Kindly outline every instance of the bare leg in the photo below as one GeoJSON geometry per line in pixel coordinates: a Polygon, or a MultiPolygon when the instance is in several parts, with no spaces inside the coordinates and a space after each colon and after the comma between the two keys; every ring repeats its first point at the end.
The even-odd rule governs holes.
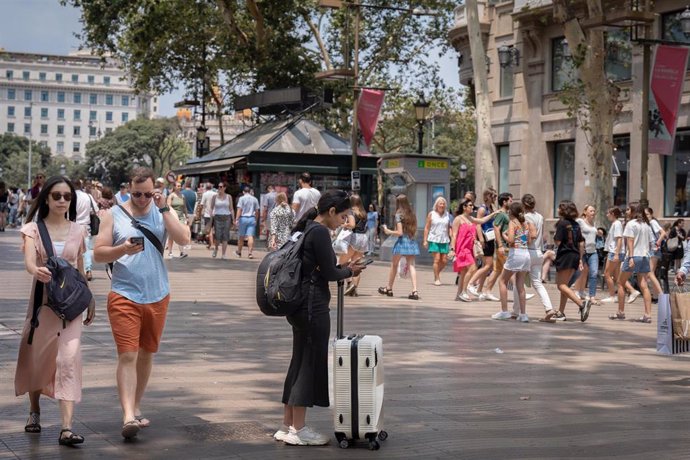
{"type": "Polygon", "coordinates": [[[392,258],[391,265],[389,273],[388,283],[387,288],[392,290],[395,280],[396,274],[397,276],[398,265],[402,256],[400,255],[393,255],[392,258]]]}
{"type": "Polygon", "coordinates": [[[575,271],[574,269],[568,269],[557,272],[556,279],[557,286],[560,292],[560,299],[559,310],[562,314],[564,312],[566,303],[568,299],[569,299],[575,303],[580,307],[581,306],[581,302],[572,290],[568,285],[568,283],[572,277],[572,276],[575,271]]]}
{"type": "Polygon", "coordinates": [[[61,429],[72,429],[72,424],[74,408],[74,401],[59,400],[59,404],[61,415],[62,425],[61,429]]]}
{"type": "Polygon", "coordinates": [[[117,375],[117,379],[118,391],[123,412],[123,423],[131,421],[135,419],[135,405],[137,389],[137,352],[124,352],[119,354],[118,358],[117,375]]]}
{"type": "Polygon", "coordinates": [[[432,265],[433,270],[434,282],[440,282],[440,269],[441,271],[440,264],[441,254],[439,253],[433,253],[433,267],[432,265]]]}
{"type": "Polygon", "coordinates": [[[226,254],[228,243],[227,241],[223,241],[222,244],[222,256],[225,256],[226,254]]]}
{"type": "Polygon", "coordinates": [[[245,237],[241,236],[239,237],[238,238],[238,249],[237,251],[241,257],[243,247],[244,245],[244,241],[245,237]]]}
{"type": "MultiPolygon", "coordinates": [[[[467,289],[469,284],[469,282],[474,273],[478,270],[476,264],[473,263],[465,269],[462,279],[462,292],[463,292],[467,293],[467,289]]],[[[459,281],[459,285],[461,284],[459,281]]]]}
{"type": "Polygon", "coordinates": [[[526,272],[517,272],[516,275],[515,285],[517,286],[518,295],[517,297],[519,300],[519,311],[522,315],[526,313],[526,293],[525,284],[526,272]]]}
{"type": "Polygon", "coordinates": [[[412,282],[412,292],[416,292],[417,290],[417,279],[415,263],[415,256],[405,256],[409,269],[410,278],[412,282]]]}
{"type": "Polygon", "coordinates": [[[250,255],[253,253],[254,241],[254,237],[250,235],[251,236],[247,236],[247,241],[248,251],[250,255]]]}
{"type": "Polygon", "coordinates": [[[655,274],[659,259],[653,256],[650,260],[650,271],[648,274],[648,279],[654,292],[657,296],[662,293],[662,289],[658,279],[655,274]]]}
{"type": "Polygon", "coordinates": [[[440,281],[440,273],[444,270],[447,265],[448,261],[447,254],[438,254],[440,255],[439,264],[438,278],[440,281]]]}
{"type": "Polygon", "coordinates": [[[30,408],[30,412],[33,412],[40,413],[40,404],[39,399],[40,401],[41,392],[39,391],[30,391],[29,394],[30,408]]]}
{"type": "Polygon", "coordinates": [[[289,427],[293,425],[293,406],[290,406],[286,404],[284,404],[284,413],[283,424],[288,427],[289,427]]]}
{"type": "Polygon", "coordinates": [[[478,283],[478,291],[481,292],[485,280],[488,273],[491,268],[492,260],[492,256],[483,256],[483,262],[482,267],[476,271],[474,275],[470,279],[469,284],[478,283]]]}
{"type": "Polygon", "coordinates": [[[499,291],[501,306],[501,311],[507,311],[507,297],[508,293],[507,284],[512,277],[514,273],[508,270],[503,270],[500,276],[498,276],[499,291]]]}
{"type": "Polygon", "coordinates": [[[618,278],[618,310],[620,313],[624,313],[625,305],[625,285],[628,284],[628,280],[632,273],[621,271],[618,278]]]}
{"type": "Polygon", "coordinates": [[[136,389],[134,411],[134,415],[141,415],[141,402],[148,383],[152,368],[153,353],[152,353],[139,349],[136,365],[136,389]]]}
{"type": "Polygon", "coordinates": [[[305,426],[306,416],[306,412],[307,408],[302,406],[292,406],[292,426],[297,430],[301,429],[305,426]]]}
{"type": "MultiPolygon", "coordinates": [[[[644,308],[645,316],[651,317],[651,294],[647,282],[647,277],[642,275],[639,279],[639,284],[641,292],[643,297],[644,303],[644,308]]],[[[657,283],[658,285],[658,280],[657,283]]]]}

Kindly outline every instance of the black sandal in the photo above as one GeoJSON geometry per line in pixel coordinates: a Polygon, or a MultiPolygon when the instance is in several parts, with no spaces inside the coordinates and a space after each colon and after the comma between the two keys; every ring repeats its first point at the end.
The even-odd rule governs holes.
{"type": "Polygon", "coordinates": [[[391,297],[393,296],[393,291],[387,287],[379,287],[378,289],[378,293],[382,295],[385,295],[391,297]]]}
{"type": "Polygon", "coordinates": [[[30,412],[25,428],[25,432],[30,433],[41,433],[40,416],[40,412],[30,412]]]}
{"type": "Polygon", "coordinates": [[[413,291],[408,297],[408,299],[415,300],[419,300],[419,298],[418,291],[413,291]]]}
{"type": "Polygon", "coordinates": [[[74,433],[71,428],[65,428],[60,431],[59,440],[58,440],[60,445],[71,446],[78,444],[84,443],[84,437],[80,435],[74,433]],[[63,436],[64,433],[69,433],[69,436],[63,436]]]}

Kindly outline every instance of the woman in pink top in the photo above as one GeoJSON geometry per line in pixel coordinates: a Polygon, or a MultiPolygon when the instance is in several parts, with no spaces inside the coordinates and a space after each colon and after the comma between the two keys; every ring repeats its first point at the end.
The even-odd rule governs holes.
{"type": "Polygon", "coordinates": [[[474,243],[478,236],[477,232],[482,230],[478,225],[487,222],[493,218],[497,212],[496,211],[481,218],[476,218],[472,216],[473,208],[473,201],[466,199],[460,203],[456,213],[456,217],[453,222],[451,233],[451,256],[454,255],[453,270],[458,273],[458,284],[456,300],[467,302],[473,300],[466,291],[471,276],[467,276],[469,271],[472,267],[476,268],[474,254],[474,243]]]}
{"type": "MultiPolygon", "coordinates": [[[[31,433],[41,433],[39,399],[42,394],[58,400],[62,417],[62,429],[58,440],[60,445],[71,445],[83,443],[85,439],[72,431],[73,403],[81,401],[82,373],[80,343],[83,322],[77,319],[65,324],[45,303],[47,294],[44,289],[44,300],[38,316],[39,325],[34,331],[32,344],[28,344],[34,300],[34,287],[37,282],[48,283],[52,277],[45,265],[48,256],[41,242],[37,224],[31,221],[36,215],[45,222],[53,247],[54,254],[68,261],[85,276],[82,256],[85,250],[84,241],[84,230],[76,222],[76,192],[69,179],[55,175],[48,180],[32,206],[27,218],[30,223],[22,227],[23,249],[26,269],[34,278],[19,351],[15,381],[15,392],[17,396],[29,392],[30,412],[25,431],[31,433]]],[[[93,304],[88,307],[86,319],[83,324],[88,325],[93,321],[95,309],[93,304]]]]}

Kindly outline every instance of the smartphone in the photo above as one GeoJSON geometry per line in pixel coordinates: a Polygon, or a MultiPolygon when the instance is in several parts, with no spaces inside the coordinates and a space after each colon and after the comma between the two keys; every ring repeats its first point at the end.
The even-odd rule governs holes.
{"type": "Polygon", "coordinates": [[[357,261],[356,264],[366,266],[374,262],[374,260],[372,259],[367,259],[363,260],[361,259],[357,261]]]}
{"type": "Polygon", "coordinates": [[[144,246],[144,237],[131,237],[130,239],[130,243],[138,245],[144,246]]]}

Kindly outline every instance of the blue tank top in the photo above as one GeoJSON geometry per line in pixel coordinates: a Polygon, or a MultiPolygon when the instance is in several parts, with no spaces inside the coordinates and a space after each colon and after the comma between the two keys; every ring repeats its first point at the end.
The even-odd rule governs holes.
{"type": "MultiPolygon", "coordinates": [[[[493,229],[494,218],[493,218],[488,221],[482,224],[481,225],[482,231],[485,232],[489,230],[493,229]]],[[[480,208],[485,210],[485,215],[491,214],[492,211],[484,204],[480,206],[480,208]]]]}
{"type": "MultiPolygon", "coordinates": [[[[118,206],[114,206],[111,211],[113,218],[113,246],[122,244],[131,237],[144,237],[144,251],[133,255],[125,255],[114,262],[111,290],[138,304],[146,304],[160,301],[169,294],[169,285],[167,269],[162,256],[151,242],[138,230],[132,227],[131,221],[118,206]]],[[[154,233],[164,245],[167,237],[162,215],[152,203],[148,215],[135,217],[138,221],[154,233]]]]}

